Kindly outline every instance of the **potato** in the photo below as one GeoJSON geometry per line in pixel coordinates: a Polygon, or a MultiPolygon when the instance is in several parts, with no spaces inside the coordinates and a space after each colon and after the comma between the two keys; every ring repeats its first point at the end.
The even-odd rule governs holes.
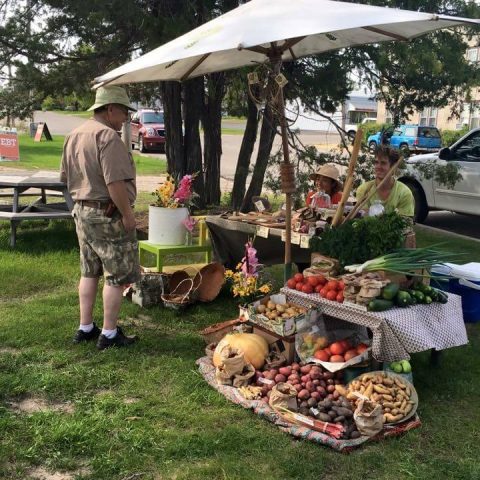
{"type": "Polygon", "coordinates": [[[278,304],[276,306],[276,310],[281,313],[284,313],[285,311],[286,310],[284,305],[278,304]]]}
{"type": "Polygon", "coordinates": [[[276,309],[276,304],[270,300],[267,303],[267,307],[271,309],[272,310],[276,309]]]}
{"type": "Polygon", "coordinates": [[[256,311],[258,313],[265,313],[267,308],[265,307],[267,306],[260,304],[262,305],[257,306],[256,311]]]}
{"type": "Polygon", "coordinates": [[[310,397],[310,392],[306,389],[301,389],[303,390],[299,391],[298,395],[297,395],[300,400],[308,400],[310,397]]]}

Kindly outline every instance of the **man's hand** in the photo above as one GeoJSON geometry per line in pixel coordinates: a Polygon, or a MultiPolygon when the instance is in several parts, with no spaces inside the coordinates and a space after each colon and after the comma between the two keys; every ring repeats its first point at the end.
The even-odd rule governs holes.
{"type": "Polygon", "coordinates": [[[135,230],[136,226],[135,216],[132,214],[126,216],[122,216],[122,222],[126,231],[131,232],[135,230]]]}

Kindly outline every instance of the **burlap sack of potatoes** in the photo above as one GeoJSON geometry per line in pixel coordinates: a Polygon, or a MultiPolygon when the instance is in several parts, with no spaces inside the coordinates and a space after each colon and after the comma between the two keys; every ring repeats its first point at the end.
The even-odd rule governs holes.
{"type": "Polygon", "coordinates": [[[269,404],[273,409],[280,408],[284,408],[295,411],[297,410],[297,392],[295,388],[290,383],[286,382],[281,382],[274,386],[271,392],[269,400],[269,404]]]}
{"type": "Polygon", "coordinates": [[[225,373],[232,377],[238,374],[241,374],[246,364],[244,357],[244,353],[236,349],[232,348],[227,344],[220,352],[221,364],[225,373]]]}
{"type": "Polygon", "coordinates": [[[231,375],[227,374],[222,367],[223,366],[216,367],[215,376],[218,384],[223,385],[232,385],[232,379],[231,375]]]}
{"type": "Polygon", "coordinates": [[[246,364],[243,370],[240,374],[235,375],[233,379],[233,386],[238,388],[239,387],[247,386],[250,382],[250,379],[254,377],[255,372],[255,368],[250,364],[246,364]]]}
{"type": "Polygon", "coordinates": [[[374,402],[372,402],[367,399],[361,399],[354,413],[354,418],[358,431],[363,435],[370,437],[372,437],[383,430],[384,420],[382,406],[374,402]]]}

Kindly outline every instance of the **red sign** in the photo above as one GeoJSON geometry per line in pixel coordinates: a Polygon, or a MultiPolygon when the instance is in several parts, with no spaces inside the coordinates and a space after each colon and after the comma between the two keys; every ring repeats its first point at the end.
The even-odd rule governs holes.
{"type": "Polygon", "coordinates": [[[11,160],[19,160],[19,150],[18,137],[16,133],[10,133],[0,132],[0,157],[5,158],[11,160]]]}

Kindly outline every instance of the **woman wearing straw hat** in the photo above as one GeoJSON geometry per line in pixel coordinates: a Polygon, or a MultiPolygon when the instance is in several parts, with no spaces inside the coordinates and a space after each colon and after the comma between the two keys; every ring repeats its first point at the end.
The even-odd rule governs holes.
{"type": "Polygon", "coordinates": [[[309,191],[306,198],[306,206],[311,206],[312,198],[318,192],[322,191],[330,196],[331,204],[338,204],[342,197],[342,185],[339,179],[339,172],[337,168],[329,163],[318,168],[316,172],[310,175],[310,179],[314,181],[314,190],[309,191]]]}

